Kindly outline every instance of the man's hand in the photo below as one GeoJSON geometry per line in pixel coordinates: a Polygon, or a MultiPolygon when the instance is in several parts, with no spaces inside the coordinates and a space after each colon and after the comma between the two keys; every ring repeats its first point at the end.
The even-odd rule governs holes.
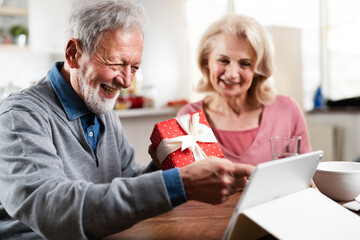
{"type": "Polygon", "coordinates": [[[227,200],[229,195],[235,193],[237,189],[242,188],[246,185],[248,178],[254,169],[254,166],[246,164],[236,164],[226,159],[222,159],[214,157],[210,157],[208,158],[191,164],[179,169],[188,200],[195,200],[213,204],[221,203],[227,200]]]}
{"type": "Polygon", "coordinates": [[[153,144],[150,144],[148,148],[148,152],[156,166],[160,169],[161,169],[161,165],[156,153],[156,150],[153,144]]]}

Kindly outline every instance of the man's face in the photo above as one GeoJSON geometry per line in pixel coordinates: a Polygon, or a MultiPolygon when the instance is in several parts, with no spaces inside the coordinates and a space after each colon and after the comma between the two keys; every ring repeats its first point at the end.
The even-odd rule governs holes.
{"type": "Polygon", "coordinates": [[[112,110],[121,90],[130,87],[136,72],[140,66],[143,47],[143,40],[141,32],[134,30],[124,32],[118,29],[106,32],[101,39],[94,55],[89,59],[83,56],[79,62],[79,68],[72,84],[75,90],[85,103],[90,110],[97,114],[105,113],[112,110]]]}

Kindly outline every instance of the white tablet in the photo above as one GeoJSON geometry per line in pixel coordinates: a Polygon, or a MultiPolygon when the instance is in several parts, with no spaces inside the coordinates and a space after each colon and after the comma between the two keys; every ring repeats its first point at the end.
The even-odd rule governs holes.
{"type": "Polygon", "coordinates": [[[247,208],[299,191],[308,187],[313,176],[316,170],[317,166],[323,155],[323,151],[320,150],[308,153],[263,163],[257,165],[249,180],[235,209],[231,219],[224,234],[223,239],[230,239],[234,226],[241,211],[247,208]]]}

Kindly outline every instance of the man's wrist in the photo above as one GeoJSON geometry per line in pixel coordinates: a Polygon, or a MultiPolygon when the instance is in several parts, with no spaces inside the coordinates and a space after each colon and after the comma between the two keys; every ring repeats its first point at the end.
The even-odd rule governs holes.
{"type": "Polygon", "coordinates": [[[153,171],[157,171],[161,169],[157,167],[154,161],[151,161],[150,164],[150,169],[153,171]]]}
{"type": "Polygon", "coordinates": [[[174,168],[172,169],[166,170],[162,172],[165,185],[173,208],[187,201],[187,199],[182,180],[180,174],[180,172],[178,168],[174,168]]]}

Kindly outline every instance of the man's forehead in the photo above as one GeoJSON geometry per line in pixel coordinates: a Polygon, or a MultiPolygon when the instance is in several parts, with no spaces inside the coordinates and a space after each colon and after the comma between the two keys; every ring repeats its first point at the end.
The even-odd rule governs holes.
{"type": "Polygon", "coordinates": [[[116,44],[120,46],[132,47],[136,47],[141,46],[142,48],[143,42],[143,37],[142,32],[136,29],[130,30],[123,31],[125,30],[120,29],[116,29],[114,30],[105,31],[100,40],[100,43],[106,43],[104,44],[112,43],[116,44]]]}
{"type": "Polygon", "coordinates": [[[105,33],[99,42],[97,50],[95,55],[100,55],[105,58],[109,61],[118,61],[120,57],[122,60],[135,61],[140,61],[142,53],[143,47],[143,40],[141,32],[137,31],[124,32],[120,31],[109,31],[105,33]]]}

